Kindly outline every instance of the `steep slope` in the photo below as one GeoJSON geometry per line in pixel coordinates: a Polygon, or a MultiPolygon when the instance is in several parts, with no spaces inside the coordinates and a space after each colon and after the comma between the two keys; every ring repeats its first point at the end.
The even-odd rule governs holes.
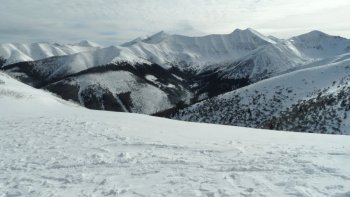
{"type": "MultiPolygon", "coordinates": [[[[296,107],[304,102],[308,103],[318,99],[321,104],[316,108],[303,108],[303,110],[318,116],[317,120],[310,120],[312,123],[300,126],[300,129],[295,129],[295,131],[329,133],[345,133],[349,134],[348,123],[349,108],[347,103],[348,94],[347,90],[350,71],[350,58],[340,58],[335,62],[326,65],[313,67],[297,71],[274,77],[219,96],[202,102],[189,107],[177,113],[174,117],[183,120],[235,125],[251,127],[269,127],[268,121],[283,116],[291,111],[300,109],[300,107],[296,107]],[[328,95],[322,92],[330,89],[334,94],[331,96],[337,98],[334,102],[323,102],[321,98],[328,95]],[[336,114],[326,114],[330,111],[336,111],[336,114]],[[338,123],[336,124],[327,124],[330,122],[338,123]],[[328,118],[329,121],[320,121],[328,118]]],[[[307,112],[303,112],[293,117],[297,119],[311,119],[307,112]]],[[[292,124],[288,128],[292,129],[298,127],[298,121],[293,122],[289,120],[287,124],[292,124]]],[[[270,127],[282,129],[280,127],[270,127]]]]}
{"type": "Polygon", "coordinates": [[[76,44],[70,44],[62,45],[55,43],[56,44],[44,43],[33,43],[29,44],[11,43],[6,43],[0,44],[0,57],[4,62],[0,63],[0,67],[12,64],[19,62],[23,62],[37,60],[55,56],[59,56],[72,54],[80,52],[88,51],[92,51],[97,49],[101,47],[95,43],[88,41],[83,41],[76,44]]]}
{"type": "Polygon", "coordinates": [[[349,158],[349,137],[311,134],[281,132],[204,124],[189,123],[133,114],[105,112],[85,109],[57,98],[48,93],[23,84],[0,72],[0,194],[4,196],[137,196],[293,196],[348,196],[350,189],[350,172],[347,165],[349,158]]]}

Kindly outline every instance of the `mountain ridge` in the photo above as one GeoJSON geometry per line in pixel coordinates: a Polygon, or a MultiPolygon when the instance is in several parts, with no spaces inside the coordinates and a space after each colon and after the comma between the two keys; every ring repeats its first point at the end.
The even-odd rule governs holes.
{"type": "Polygon", "coordinates": [[[0,67],[20,62],[33,61],[47,58],[55,56],[60,56],[73,54],[81,52],[90,51],[95,50],[101,48],[101,46],[88,41],[81,41],[80,43],[74,44],[62,44],[43,42],[31,43],[27,44],[21,43],[0,43],[0,57],[6,61],[0,66],[0,67]]]}

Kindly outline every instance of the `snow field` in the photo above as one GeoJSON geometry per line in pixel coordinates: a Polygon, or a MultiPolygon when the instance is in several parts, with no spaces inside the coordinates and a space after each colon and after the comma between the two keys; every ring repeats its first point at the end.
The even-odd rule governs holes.
{"type": "Polygon", "coordinates": [[[0,93],[0,196],[348,196],[350,189],[350,170],[347,165],[350,161],[350,151],[349,136],[325,135],[283,132],[183,122],[141,115],[89,110],[59,99],[48,93],[31,88],[12,79],[4,74],[0,73],[0,90],[8,90],[22,95],[21,97],[0,93]]]}

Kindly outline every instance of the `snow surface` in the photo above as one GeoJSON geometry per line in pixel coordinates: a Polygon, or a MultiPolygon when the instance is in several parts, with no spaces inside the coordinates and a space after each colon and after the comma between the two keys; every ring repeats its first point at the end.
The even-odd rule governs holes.
{"type": "Polygon", "coordinates": [[[350,169],[348,165],[350,161],[350,136],[325,135],[283,132],[184,122],[152,117],[143,115],[89,110],[59,99],[48,93],[23,84],[0,72],[0,196],[348,196],[350,192],[350,169]]]}

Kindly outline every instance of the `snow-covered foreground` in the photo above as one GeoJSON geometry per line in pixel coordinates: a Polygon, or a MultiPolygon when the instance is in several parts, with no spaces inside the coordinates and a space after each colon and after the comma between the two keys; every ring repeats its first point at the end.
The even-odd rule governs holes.
{"type": "Polygon", "coordinates": [[[59,99],[47,93],[22,84],[1,73],[0,74],[0,196],[210,196],[350,196],[350,136],[342,136],[281,132],[175,121],[142,115],[88,110],[59,99]]]}

